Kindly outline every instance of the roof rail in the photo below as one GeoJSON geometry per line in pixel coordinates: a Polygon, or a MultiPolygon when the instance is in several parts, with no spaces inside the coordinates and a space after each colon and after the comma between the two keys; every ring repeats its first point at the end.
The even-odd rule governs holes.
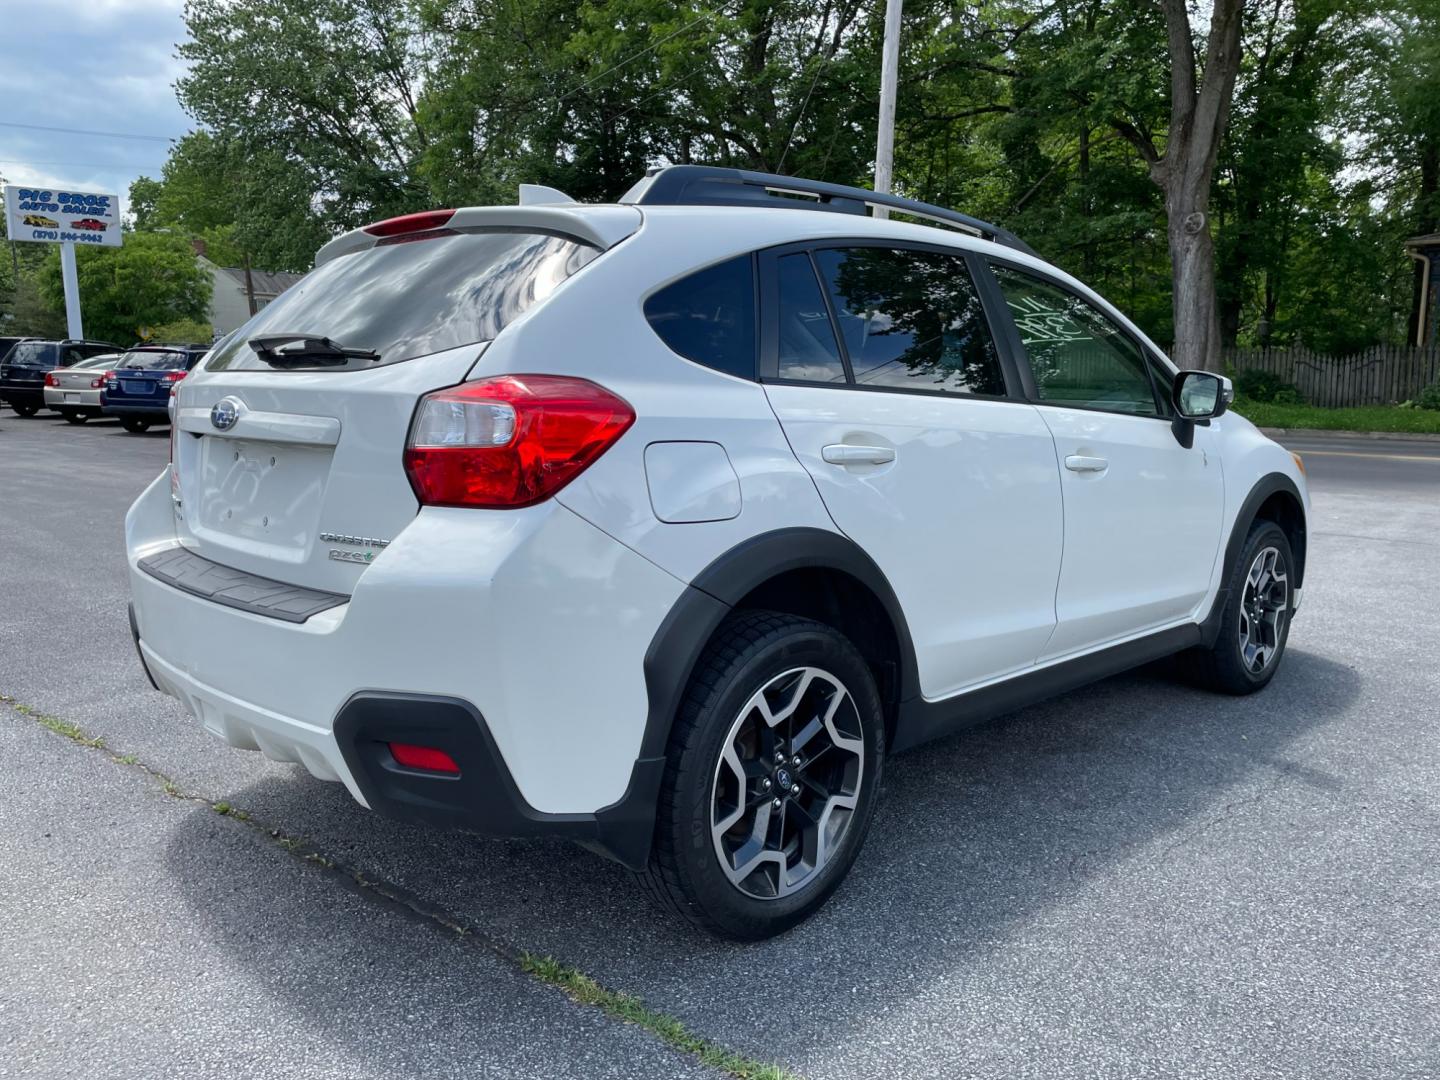
{"type": "Polygon", "coordinates": [[[692,165],[674,165],[653,168],[618,201],[625,204],[650,205],[766,206],[865,215],[868,207],[878,206],[958,228],[973,235],[1038,257],[1034,250],[1009,231],[966,214],[910,199],[865,189],[800,178],[730,168],[692,165]]]}

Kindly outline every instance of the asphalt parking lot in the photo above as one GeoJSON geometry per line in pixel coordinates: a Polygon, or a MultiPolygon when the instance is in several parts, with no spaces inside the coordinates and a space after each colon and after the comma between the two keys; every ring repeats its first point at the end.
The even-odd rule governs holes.
{"type": "Polygon", "coordinates": [[[1126,675],[893,760],[869,842],[848,884],[819,917],[783,938],[753,947],[716,943],[657,915],[620,869],[571,846],[481,841],[386,821],[357,807],[342,788],[218,743],[145,682],[128,637],[121,529],[124,509],[166,462],[167,430],[132,437],[110,422],[74,428],[55,418],[20,419],[0,410],[0,775],[0,1077],[663,1077],[735,1075],[761,1061],[803,1077],[1436,1077],[1440,1065],[1440,443],[1303,440],[1315,504],[1305,599],[1284,667],[1266,693],[1246,700],[1212,697],[1148,672],[1126,675]],[[549,985],[526,956],[551,957],[732,1054],[727,1073],[695,1053],[549,985]]]}

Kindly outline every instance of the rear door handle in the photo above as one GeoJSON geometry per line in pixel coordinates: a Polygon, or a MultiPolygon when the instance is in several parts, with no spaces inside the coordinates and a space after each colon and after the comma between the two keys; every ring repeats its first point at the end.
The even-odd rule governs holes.
{"type": "Polygon", "coordinates": [[[1080,455],[1070,455],[1065,458],[1065,467],[1071,471],[1083,473],[1092,472],[1104,472],[1108,467],[1108,460],[1104,458],[1080,455]]]}
{"type": "Polygon", "coordinates": [[[896,454],[895,449],[887,447],[844,444],[832,444],[822,447],[822,457],[825,462],[838,465],[869,464],[885,464],[895,460],[896,454]]]}

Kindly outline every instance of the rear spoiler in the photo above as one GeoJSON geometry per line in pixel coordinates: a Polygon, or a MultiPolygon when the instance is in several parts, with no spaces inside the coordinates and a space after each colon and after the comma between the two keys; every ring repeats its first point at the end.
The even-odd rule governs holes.
{"type": "Polygon", "coordinates": [[[642,221],[641,211],[633,207],[565,204],[464,208],[449,212],[432,212],[410,215],[417,227],[389,229],[378,235],[370,231],[392,222],[384,222],[352,230],[333,239],[317,252],[315,262],[317,267],[339,256],[373,247],[387,236],[421,233],[443,229],[529,229],[566,236],[605,251],[637,231],[642,221]]]}

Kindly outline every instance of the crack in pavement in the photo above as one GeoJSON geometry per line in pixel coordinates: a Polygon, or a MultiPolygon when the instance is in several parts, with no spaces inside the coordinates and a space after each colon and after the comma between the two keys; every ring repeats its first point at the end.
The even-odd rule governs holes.
{"type": "Polygon", "coordinates": [[[647,1007],[639,997],[607,988],[576,969],[548,956],[539,958],[469,924],[452,913],[399,886],[338,861],[310,841],[269,824],[231,803],[186,790],[164,771],[141,760],[136,754],[114,752],[100,736],[91,735],[78,725],[1,694],[0,703],[12,716],[29,720],[84,749],[102,754],[118,765],[137,770],[156,782],[168,797],[200,805],[247,828],[327,876],[329,880],[371,903],[488,952],[526,976],[555,989],[580,1008],[596,1008],[614,1020],[641,1027],[666,1045],[738,1080],[803,1080],[797,1075],[777,1065],[751,1059],[692,1033],[680,1020],[647,1007]]]}

